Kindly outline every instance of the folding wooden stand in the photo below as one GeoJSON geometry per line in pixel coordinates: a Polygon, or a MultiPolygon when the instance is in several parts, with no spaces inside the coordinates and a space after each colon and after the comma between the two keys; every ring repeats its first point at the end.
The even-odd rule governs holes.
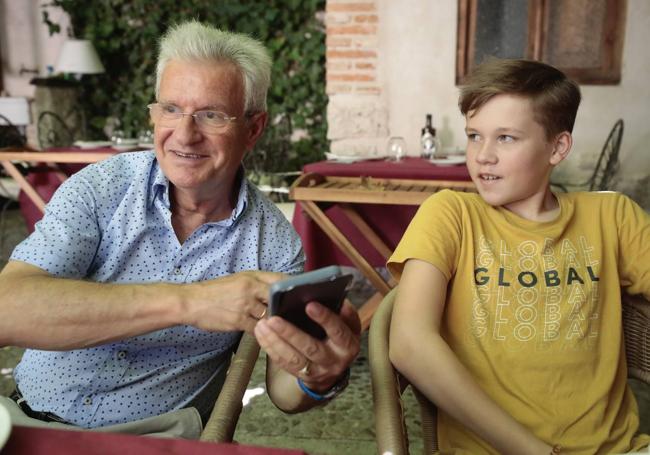
{"type": "Polygon", "coordinates": [[[0,163],[6,171],[15,181],[41,212],[44,212],[46,203],[36,190],[25,178],[16,167],[13,162],[18,161],[41,163],[45,163],[53,168],[52,170],[62,182],[68,177],[56,167],[57,163],[61,164],[64,163],[68,164],[72,163],[81,164],[93,163],[107,158],[118,152],[116,151],[105,151],[101,152],[85,151],[77,149],[70,149],[70,151],[43,152],[30,149],[2,149],[0,152],[0,163]]]}
{"type": "Polygon", "coordinates": [[[443,189],[451,189],[461,191],[476,191],[473,182],[467,181],[386,179],[367,177],[338,177],[309,173],[301,176],[295,181],[290,190],[290,197],[296,201],[333,242],[368,279],[374,285],[378,292],[365,302],[359,311],[364,330],[368,328],[372,315],[381,300],[396,284],[391,280],[385,280],[340,230],[326,215],[319,205],[335,203],[339,205],[346,217],[365,237],[384,259],[388,260],[392,251],[370,226],[362,219],[351,204],[374,204],[419,205],[431,195],[443,189]]]}

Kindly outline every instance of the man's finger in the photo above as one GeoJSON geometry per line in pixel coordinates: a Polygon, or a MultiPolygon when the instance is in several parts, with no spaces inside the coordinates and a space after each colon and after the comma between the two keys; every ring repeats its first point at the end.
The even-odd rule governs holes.
{"type": "Polygon", "coordinates": [[[331,342],[335,345],[343,347],[349,346],[353,340],[360,332],[360,323],[356,314],[356,310],[346,301],[343,306],[340,314],[334,313],[322,305],[316,302],[310,302],[305,309],[309,317],[322,326],[331,342]],[[351,308],[347,307],[349,304],[351,308]]]}

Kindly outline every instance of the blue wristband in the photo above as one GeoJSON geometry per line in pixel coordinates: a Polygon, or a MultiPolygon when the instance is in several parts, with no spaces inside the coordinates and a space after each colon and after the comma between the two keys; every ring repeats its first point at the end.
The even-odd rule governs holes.
{"type": "Polygon", "coordinates": [[[306,386],[301,378],[297,378],[297,381],[300,388],[305,394],[311,398],[316,401],[323,401],[332,399],[346,388],[348,384],[350,375],[350,370],[349,367],[339,381],[332,386],[329,390],[322,394],[319,393],[312,390],[306,386]]]}

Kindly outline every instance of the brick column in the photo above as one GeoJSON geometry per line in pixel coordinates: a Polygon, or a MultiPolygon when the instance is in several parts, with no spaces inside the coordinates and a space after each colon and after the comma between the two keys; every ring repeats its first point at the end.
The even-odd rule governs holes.
{"type": "Polygon", "coordinates": [[[383,146],[387,132],[387,111],[378,74],[379,49],[378,30],[380,20],[377,11],[378,0],[327,0],[326,17],[327,94],[329,95],[328,114],[328,137],[331,141],[331,152],[343,155],[366,155],[383,152],[383,146]]]}

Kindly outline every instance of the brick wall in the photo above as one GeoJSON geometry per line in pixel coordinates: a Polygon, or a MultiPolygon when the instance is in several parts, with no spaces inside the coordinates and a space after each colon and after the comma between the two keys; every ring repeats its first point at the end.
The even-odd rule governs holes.
{"type": "Polygon", "coordinates": [[[382,94],[381,79],[379,75],[379,45],[378,30],[380,23],[378,12],[378,0],[328,0],[326,10],[326,36],[327,76],[326,89],[329,96],[328,115],[329,130],[328,137],[332,141],[331,152],[343,155],[364,155],[382,152],[381,146],[387,134],[387,111],[382,94]]]}

